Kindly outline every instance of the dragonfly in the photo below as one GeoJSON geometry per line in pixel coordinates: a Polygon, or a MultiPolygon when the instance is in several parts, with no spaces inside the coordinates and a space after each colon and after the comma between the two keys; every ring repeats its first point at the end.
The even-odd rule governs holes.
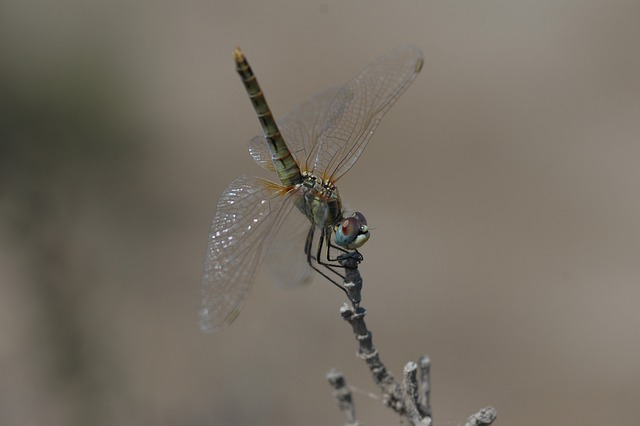
{"type": "Polygon", "coordinates": [[[383,116],[414,80],[423,66],[423,57],[419,47],[403,45],[372,62],[354,78],[343,86],[326,89],[299,105],[294,111],[276,122],[253,72],[241,50],[237,48],[233,54],[236,68],[261,123],[264,134],[253,138],[248,143],[250,156],[261,166],[277,175],[280,183],[245,175],[236,179],[225,189],[218,202],[208,237],[201,290],[202,305],[199,313],[200,327],[204,332],[215,332],[232,323],[238,316],[255,282],[258,269],[265,257],[276,280],[287,286],[298,286],[309,283],[313,269],[341,288],[331,276],[341,275],[330,251],[356,252],[371,236],[364,214],[357,212],[346,216],[336,183],[359,159],[383,116]]]}

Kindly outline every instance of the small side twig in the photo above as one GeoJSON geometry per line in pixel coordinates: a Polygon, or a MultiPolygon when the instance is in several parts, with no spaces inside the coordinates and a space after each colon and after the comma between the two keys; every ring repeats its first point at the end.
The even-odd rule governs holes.
{"type": "Polygon", "coordinates": [[[497,410],[493,407],[489,406],[482,409],[476,413],[469,417],[465,423],[465,426],[487,426],[492,424],[497,417],[497,410]]]}
{"type": "Polygon", "coordinates": [[[406,416],[413,426],[431,426],[431,418],[422,416],[418,408],[418,390],[419,386],[417,376],[418,365],[415,362],[410,362],[405,365],[403,372],[404,372],[402,386],[404,397],[404,407],[406,416]]]}
{"type": "Polygon", "coordinates": [[[430,376],[430,371],[431,361],[429,357],[425,355],[420,357],[418,362],[420,373],[418,404],[418,408],[421,414],[426,417],[426,416],[431,417],[430,394],[431,389],[430,376]]]}
{"type": "Polygon", "coordinates": [[[343,374],[336,369],[332,369],[327,375],[327,379],[333,388],[333,395],[337,402],[347,421],[346,426],[363,426],[356,420],[355,408],[350,390],[347,386],[343,374]]]}

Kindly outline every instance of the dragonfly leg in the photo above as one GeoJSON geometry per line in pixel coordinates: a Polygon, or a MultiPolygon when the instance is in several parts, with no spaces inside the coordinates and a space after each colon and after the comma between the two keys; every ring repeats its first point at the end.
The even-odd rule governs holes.
{"type": "Polygon", "coordinates": [[[305,243],[304,252],[307,257],[307,262],[310,262],[310,255],[312,248],[314,232],[315,232],[315,226],[312,225],[308,233],[305,243]]]}
{"type": "Polygon", "coordinates": [[[330,251],[332,248],[337,250],[343,253],[344,254],[349,253],[349,251],[337,245],[334,245],[331,241],[331,230],[327,231],[327,238],[326,236],[327,244],[327,253],[326,257],[328,261],[334,262],[338,260],[338,258],[332,259],[330,255],[330,251]]]}
{"type": "MultiPolygon", "coordinates": [[[[354,268],[350,266],[353,261],[357,262],[355,268],[357,268],[357,264],[363,261],[364,257],[362,255],[357,249],[353,250],[347,250],[340,246],[336,245],[331,242],[331,229],[327,228],[325,232],[327,244],[326,258],[328,262],[334,262],[339,264],[339,267],[347,269],[348,268],[354,268]],[[331,249],[335,249],[341,252],[335,259],[331,258],[331,249]],[[345,259],[351,259],[351,262],[345,262],[345,259]]],[[[318,250],[318,259],[320,259],[320,250],[318,250]]],[[[318,260],[319,263],[324,264],[318,260]]]]}
{"type": "Polygon", "coordinates": [[[344,276],[336,271],[335,268],[344,267],[338,263],[338,259],[332,259],[330,255],[330,251],[331,247],[333,247],[330,243],[330,232],[329,228],[326,228],[321,231],[319,240],[315,259],[317,263],[332,271],[342,279],[344,280],[344,276]],[[327,243],[326,246],[327,247],[326,254],[326,261],[323,261],[322,256],[322,250],[325,243],[325,239],[327,243]]]}
{"type": "Polygon", "coordinates": [[[320,236],[316,258],[317,262],[337,274],[334,268],[340,268],[344,269],[345,275],[338,274],[343,278],[343,284],[339,286],[345,293],[354,306],[358,306],[361,299],[362,279],[358,271],[358,265],[364,258],[357,250],[349,251],[341,249],[342,253],[334,260],[330,259],[330,248],[333,246],[330,244],[331,234],[331,228],[327,227],[322,232],[320,236]],[[325,263],[321,261],[322,245],[326,238],[327,244],[327,261],[333,261],[334,264],[325,263]]]}
{"type": "Polygon", "coordinates": [[[305,253],[307,257],[307,261],[311,268],[320,274],[344,292],[349,296],[347,290],[339,283],[333,279],[322,270],[316,266],[316,263],[323,266],[344,280],[344,276],[335,270],[335,266],[322,262],[321,257],[322,246],[324,238],[324,229],[321,233],[318,245],[318,249],[315,258],[312,253],[314,236],[315,232],[315,226],[312,225],[308,233],[305,245],[305,253]]]}

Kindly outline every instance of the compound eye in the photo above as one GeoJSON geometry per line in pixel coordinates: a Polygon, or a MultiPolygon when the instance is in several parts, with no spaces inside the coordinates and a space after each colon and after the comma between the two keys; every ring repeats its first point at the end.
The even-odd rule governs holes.
{"type": "Polygon", "coordinates": [[[365,216],[360,212],[354,212],[351,217],[355,218],[363,225],[367,225],[367,222],[365,216]]]}
{"type": "Polygon", "coordinates": [[[348,217],[343,220],[340,226],[340,230],[342,234],[349,242],[355,238],[359,234],[361,225],[359,220],[355,217],[348,217]]]}

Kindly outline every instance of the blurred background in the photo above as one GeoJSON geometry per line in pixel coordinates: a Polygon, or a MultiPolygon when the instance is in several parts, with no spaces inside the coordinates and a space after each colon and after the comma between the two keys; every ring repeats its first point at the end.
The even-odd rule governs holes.
{"type": "MultiPolygon", "coordinates": [[[[268,176],[247,156],[246,141],[261,130],[235,69],[230,52],[241,45],[257,74],[277,118],[326,86],[345,83],[375,58],[405,42],[422,47],[426,62],[421,75],[388,113],[357,165],[339,183],[347,207],[365,212],[374,234],[363,250],[364,304],[381,358],[398,378],[405,363],[426,352],[431,358],[435,425],[455,425],[486,404],[497,407],[499,425],[636,424],[640,385],[640,261],[640,26],[638,1],[322,1],[93,1],[2,1],[0,17],[0,425],[163,425],[344,424],[324,377],[333,366],[343,371],[352,386],[376,392],[365,365],[354,356],[357,344],[337,311],[345,296],[319,278],[306,290],[284,291],[263,271],[237,323],[217,335],[203,335],[196,324],[204,246],[217,199],[229,182],[242,173],[268,176]]],[[[355,393],[359,420],[368,425],[399,424],[398,418],[375,399],[355,393]]]]}

